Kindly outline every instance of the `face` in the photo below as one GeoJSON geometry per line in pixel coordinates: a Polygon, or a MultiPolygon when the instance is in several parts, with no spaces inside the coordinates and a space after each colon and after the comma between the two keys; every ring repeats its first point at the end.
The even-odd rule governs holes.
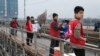
{"type": "Polygon", "coordinates": [[[56,16],[53,18],[57,20],[58,18],[58,16],[56,16]]]}
{"type": "Polygon", "coordinates": [[[75,17],[80,20],[82,19],[84,15],[84,11],[80,11],[77,13],[75,13],[75,17]]]}

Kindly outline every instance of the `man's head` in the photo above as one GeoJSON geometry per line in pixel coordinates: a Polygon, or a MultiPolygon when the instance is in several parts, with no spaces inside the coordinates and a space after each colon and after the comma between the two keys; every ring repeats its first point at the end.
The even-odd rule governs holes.
{"type": "Polygon", "coordinates": [[[35,17],[31,16],[31,19],[34,20],[34,18],[35,17]]]}
{"type": "Polygon", "coordinates": [[[69,24],[69,20],[65,20],[64,19],[65,23],[69,24]]]}
{"type": "Polygon", "coordinates": [[[30,20],[30,18],[31,17],[27,16],[27,20],[30,20]]]}
{"type": "Polygon", "coordinates": [[[53,13],[53,19],[56,20],[58,19],[58,14],[57,13],[53,13]]]}
{"type": "Polygon", "coordinates": [[[34,18],[32,15],[31,18],[34,18]]]}
{"type": "Polygon", "coordinates": [[[74,9],[75,18],[79,20],[83,18],[84,12],[84,8],[80,6],[76,6],[74,9]]]}

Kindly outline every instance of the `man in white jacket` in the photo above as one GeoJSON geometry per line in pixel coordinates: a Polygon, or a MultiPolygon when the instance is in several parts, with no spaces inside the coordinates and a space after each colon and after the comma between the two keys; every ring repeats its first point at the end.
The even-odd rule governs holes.
{"type": "Polygon", "coordinates": [[[32,24],[33,32],[39,32],[39,31],[41,28],[38,22],[36,21],[32,24]]]}

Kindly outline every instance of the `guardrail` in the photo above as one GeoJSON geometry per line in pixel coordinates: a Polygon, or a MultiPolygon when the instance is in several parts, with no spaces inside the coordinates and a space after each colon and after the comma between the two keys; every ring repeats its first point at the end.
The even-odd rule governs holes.
{"type": "MultiPolygon", "coordinates": [[[[0,28],[0,43],[5,50],[5,52],[6,50],[8,55],[5,56],[32,56],[36,55],[40,56],[42,55],[38,53],[36,54],[35,55],[35,51],[36,51],[34,47],[36,46],[33,42],[34,46],[31,47],[25,44],[25,39],[27,39],[23,37],[26,37],[22,34],[25,32],[21,31],[20,31],[20,35],[16,36],[15,35],[11,35],[9,31],[10,31],[11,28],[12,30],[13,28],[2,26],[0,28]]],[[[13,30],[21,30],[19,29],[15,29],[13,30]]],[[[16,33],[16,32],[15,31],[15,33],[16,33]]]]}
{"type": "MultiPolygon", "coordinates": [[[[63,39],[54,37],[44,33],[34,33],[33,41],[34,42],[30,44],[33,46],[28,46],[29,50],[26,51],[32,50],[31,53],[33,53],[35,51],[35,55],[41,54],[43,56],[48,56],[49,54],[50,45],[49,47],[50,44],[50,39],[52,39],[60,41],[60,52],[61,56],[63,56],[65,52],[66,51],[67,53],[67,50],[64,49],[64,43],[66,43],[70,44],[70,42],[63,39]],[[49,39],[44,39],[47,38],[49,39]],[[35,50],[33,50],[34,48],[35,50]],[[39,37],[41,38],[38,38],[39,37]]],[[[19,44],[23,47],[21,48],[22,50],[22,54],[20,55],[27,56],[29,55],[27,54],[26,53],[25,47],[24,49],[23,46],[23,45],[27,45],[25,44],[26,42],[26,38],[25,34],[26,36],[26,31],[22,29],[15,29],[13,30],[17,30],[18,31],[18,35],[16,36],[12,36],[12,38],[8,38],[8,39],[4,38],[7,36],[2,34],[2,37],[1,44],[2,42],[4,49],[5,47],[9,49],[10,55],[14,56],[13,55],[15,56],[17,51],[18,51],[18,46],[19,45],[15,45],[17,44],[16,40],[22,41],[20,42],[23,44],[19,44]],[[14,40],[15,42],[14,43],[12,42],[13,41],[9,39],[15,39],[14,40]],[[17,49],[14,54],[13,51],[13,49],[15,50],[16,49],[17,49]],[[8,45],[6,44],[9,43],[8,45]],[[14,45],[13,45],[11,44],[15,44],[14,45]],[[13,48],[12,50],[11,48],[13,48]]],[[[82,47],[85,48],[86,52],[90,52],[91,53],[95,56],[99,55],[100,53],[100,49],[98,48],[99,47],[91,44],[86,43],[86,46],[82,47]]],[[[4,30],[4,33],[10,35],[9,31],[11,31],[9,30],[14,28],[12,28],[4,26],[1,27],[2,33],[4,30]]],[[[15,31],[14,33],[16,33],[15,31]]],[[[71,48],[70,50],[72,50],[71,48]]]]}

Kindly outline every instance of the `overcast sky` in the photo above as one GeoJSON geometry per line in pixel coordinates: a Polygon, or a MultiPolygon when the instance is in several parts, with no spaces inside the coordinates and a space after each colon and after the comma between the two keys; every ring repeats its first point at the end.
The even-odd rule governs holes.
{"type": "MultiPolygon", "coordinates": [[[[55,12],[56,13],[58,13],[60,18],[73,18],[74,13],[73,12],[74,7],[77,6],[83,6],[85,8],[85,12],[84,16],[85,18],[88,17],[96,18],[100,17],[100,0],[26,0],[26,15],[32,16],[36,17],[35,18],[46,10],[47,10],[48,15],[50,15],[55,12]]],[[[23,3],[24,5],[24,0],[18,0],[19,2],[19,17],[22,18],[24,14],[24,10],[23,7],[24,9],[23,3]]]]}

